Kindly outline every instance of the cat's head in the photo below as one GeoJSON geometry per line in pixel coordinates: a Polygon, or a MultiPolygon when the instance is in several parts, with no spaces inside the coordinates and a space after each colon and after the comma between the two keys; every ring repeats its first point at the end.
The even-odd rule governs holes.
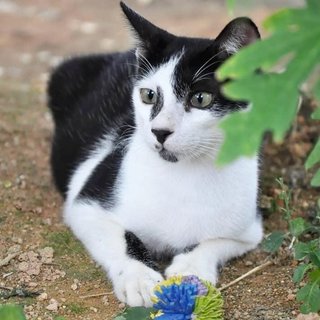
{"type": "Polygon", "coordinates": [[[221,85],[215,78],[215,71],[226,59],[243,47],[255,41],[260,38],[259,31],[253,22],[247,18],[237,18],[230,22],[215,39],[190,38],[175,36],[157,27],[136,13],[121,2],[121,6],[133,29],[138,41],[138,48],[136,49],[137,73],[133,91],[133,100],[137,130],[141,134],[146,143],[165,160],[175,162],[184,159],[192,159],[204,156],[214,157],[217,152],[222,140],[222,133],[218,126],[220,119],[231,112],[242,109],[247,105],[245,103],[230,101],[223,96],[220,89],[221,85]]]}

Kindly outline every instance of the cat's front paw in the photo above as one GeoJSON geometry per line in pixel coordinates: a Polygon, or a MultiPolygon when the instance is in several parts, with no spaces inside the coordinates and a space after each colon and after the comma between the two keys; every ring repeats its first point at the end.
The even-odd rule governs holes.
{"type": "Polygon", "coordinates": [[[126,263],[116,272],[111,275],[111,279],[113,283],[115,293],[118,299],[123,302],[131,306],[140,306],[151,307],[152,305],[151,297],[152,297],[154,288],[163,278],[160,273],[153,270],[142,263],[135,260],[131,260],[126,263]]]}
{"type": "Polygon", "coordinates": [[[218,275],[217,268],[217,264],[210,264],[206,258],[207,257],[203,257],[195,256],[192,252],[185,254],[180,254],[175,256],[170,266],[166,269],[165,274],[167,278],[178,275],[186,276],[189,275],[195,275],[204,280],[210,281],[214,286],[217,282],[218,275]]]}

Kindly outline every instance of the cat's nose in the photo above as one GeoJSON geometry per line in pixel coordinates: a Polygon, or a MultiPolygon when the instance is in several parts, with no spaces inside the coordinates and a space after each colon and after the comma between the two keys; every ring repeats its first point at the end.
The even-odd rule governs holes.
{"type": "Polygon", "coordinates": [[[152,132],[156,137],[159,143],[163,144],[169,135],[170,135],[174,132],[168,130],[156,129],[151,129],[152,132]]]}

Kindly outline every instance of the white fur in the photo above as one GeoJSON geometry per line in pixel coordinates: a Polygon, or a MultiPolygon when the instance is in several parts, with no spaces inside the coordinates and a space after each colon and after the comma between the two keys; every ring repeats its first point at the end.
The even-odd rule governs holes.
{"type": "Polygon", "coordinates": [[[242,158],[227,166],[219,168],[214,165],[214,160],[222,140],[222,135],[218,127],[219,119],[208,112],[194,109],[186,113],[181,102],[177,101],[172,88],[173,71],[179,57],[176,57],[158,70],[153,70],[149,77],[139,82],[133,93],[133,98],[137,127],[124,157],[116,188],[118,201],[111,213],[93,201],[81,202],[74,200],[92,171],[112,149],[112,139],[105,139],[92,153],[92,157],[78,167],[70,184],[64,214],[66,222],[96,260],[107,270],[115,288],[115,292],[119,299],[131,305],[151,305],[151,291],[155,284],[162,279],[161,275],[126,254],[125,230],[134,232],[151,250],[160,252],[170,247],[178,254],[166,271],[167,276],[178,274],[194,274],[215,283],[217,279],[217,265],[229,259],[242,254],[256,246],[262,238],[262,228],[256,213],[258,170],[257,158],[242,158]],[[139,89],[145,87],[155,90],[160,86],[164,94],[164,109],[150,122],[151,106],[142,103],[139,96],[139,89]],[[159,155],[157,149],[160,145],[150,130],[155,128],[173,131],[164,144],[165,148],[175,154],[179,161],[174,163],[163,160],[159,155]],[[185,254],[180,252],[185,248],[200,243],[195,250],[185,254]]]}

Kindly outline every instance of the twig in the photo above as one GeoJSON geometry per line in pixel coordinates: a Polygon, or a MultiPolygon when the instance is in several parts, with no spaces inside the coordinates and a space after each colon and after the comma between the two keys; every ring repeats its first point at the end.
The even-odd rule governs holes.
{"type": "Polygon", "coordinates": [[[218,287],[219,291],[222,291],[234,285],[242,280],[255,273],[274,263],[272,261],[268,261],[263,264],[254,268],[246,273],[239,277],[227,284],[219,288],[218,287]]]}
{"type": "Polygon", "coordinates": [[[0,267],[2,267],[8,265],[11,260],[20,254],[20,252],[16,252],[16,253],[9,254],[8,256],[0,261],[0,267]]]}
{"type": "Polygon", "coordinates": [[[4,279],[12,275],[14,272],[8,272],[10,273],[3,274],[2,278],[4,279]]]}
{"type": "Polygon", "coordinates": [[[97,294],[93,294],[89,295],[80,296],[81,299],[93,298],[98,297],[109,295],[112,295],[113,293],[113,291],[109,292],[106,292],[97,294]]]}
{"type": "Polygon", "coordinates": [[[14,289],[11,287],[0,286],[0,289],[3,290],[7,290],[10,291],[14,289]]]}

